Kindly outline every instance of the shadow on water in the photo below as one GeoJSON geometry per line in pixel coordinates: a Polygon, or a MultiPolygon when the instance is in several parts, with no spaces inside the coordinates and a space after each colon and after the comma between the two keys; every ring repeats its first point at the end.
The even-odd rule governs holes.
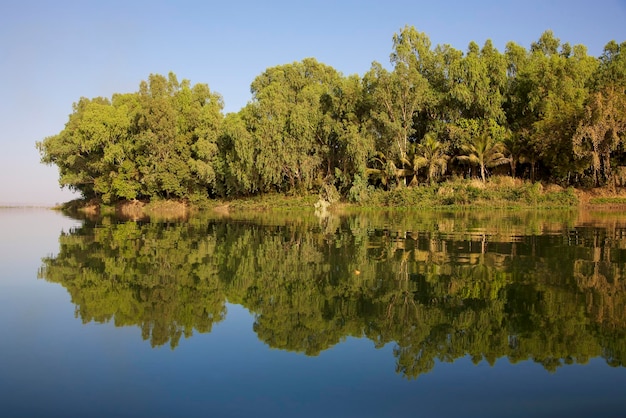
{"type": "Polygon", "coordinates": [[[370,339],[378,348],[392,342],[397,372],[411,379],[431,370],[437,362],[470,356],[475,363],[485,360],[491,364],[503,356],[513,362],[533,360],[552,372],[564,364],[581,363],[600,356],[612,367],[626,364],[626,217],[616,214],[603,216],[565,212],[535,212],[487,211],[478,213],[423,213],[402,212],[318,217],[306,215],[278,217],[261,213],[223,218],[195,217],[183,222],[134,222],[106,218],[85,221],[83,225],[61,235],[58,256],[44,258],[38,277],[61,285],[69,291],[78,316],[84,322],[112,322],[117,326],[137,326],[152,346],[170,345],[174,349],[183,336],[211,332],[212,326],[226,318],[226,302],[239,304],[255,314],[254,333],[270,347],[316,355],[350,336],[370,339]]]}

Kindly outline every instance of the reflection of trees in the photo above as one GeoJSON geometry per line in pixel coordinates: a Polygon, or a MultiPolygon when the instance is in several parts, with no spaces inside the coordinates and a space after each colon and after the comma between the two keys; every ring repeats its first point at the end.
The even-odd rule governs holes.
{"type": "Polygon", "coordinates": [[[224,294],[217,278],[215,266],[212,259],[215,243],[209,236],[201,237],[197,228],[190,225],[140,224],[130,222],[81,228],[60,236],[60,251],[57,257],[44,259],[39,275],[47,280],[61,283],[69,292],[76,307],[76,313],[85,322],[93,321],[102,322],[113,320],[117,326],[136,325],[140,327],[144,339],[150,339],[153,346],[163,345],[168,342],[174,348],[182,335],[190,336],[194,329],[200,332],[210,332],[213,323],[222,320],[225,314],[224,294]]]}
{"type": "Polygon", "coordinates": [[[193,219],[187,223],[159,224],[125,223],[83,227],[60,237],[60,255],[45,259],[40,276],[66,286],[83,321],[114,321],[116,325],[137,325],[154,346],[169,343],[174,348],[182,335],[210,331],[212,324],[224,318],[226,300],[242,305],[255,314],[254,331],[269,346],[315,355],[350,336],[369,338],[378,347],[393,342],[398,373],[414,378],[432,369],[437,361],[450,361],[466,356],[493,364],[498,358],[507,357],[514,362],[532,359],[550,370],[572,362],[582,363],[601,355],[611,366],[626,364],[626,295],[624,281],[626,261],[626,234],[617,231],[615,225],[568,227],[573,222],[542,221],[526,215],[491,216],[492,223],[463,214],[452,217],[439,213],[440,220],[416,216],[412,225],[405,218],[343,217],[321,224],[314,219],[255,222],[193,219]]]}

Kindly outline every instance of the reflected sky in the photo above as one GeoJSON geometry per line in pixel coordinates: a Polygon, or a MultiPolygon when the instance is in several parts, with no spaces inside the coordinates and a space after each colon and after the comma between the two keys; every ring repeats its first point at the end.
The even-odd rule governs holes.
{"type": "Polygon", "coordinates": [[[346,337],[337,344],[315,356],[272,348],[260,339],[252,329],[256,317],[240,304],[227,303],[225,320],[214,324],[210,333],[195,333],[173,350],[166,344],[153,348],[139,337],[135,326],[116,327],[111,321],[82,323],[66,289],[61,285],[36,279],[42,258],[59,253],[59,233],[79,224],[54,212],[41,211],[0,211],[0,227],[11,232],[0,236],[0,264],[2,268],[0,286],[0,416],[92,417],[247,416],[349,417],[412,416],[479,416],[483,417],[614,416],[626,411],[623,389],[626,385],[626,369],[608,367],[604,358],[591,359],[587,364],[564,366],[552,374],[539,364],[527,361],[512,364],[505,358],[498,359],[493,367],[484,361],[475,366],[467,356],[449,362],[438,362],[432,371],[410,381],[396,373],[393,341],[377,349],[368,338],[346,337]]]}

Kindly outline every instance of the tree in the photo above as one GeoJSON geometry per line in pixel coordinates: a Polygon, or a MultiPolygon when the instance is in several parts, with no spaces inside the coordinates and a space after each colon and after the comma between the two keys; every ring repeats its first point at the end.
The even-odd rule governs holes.
{"type": "Polygon", "coordinates": [[[430,41],[426,35],[417,31],[412,27],[407,26],[393,37],[394,51],[391,55],[391,62],[394,67],[392,72],[387,71],[378,63],[373,63],[371,70],[365,77],[374,102],[377,106],[373,109],[372,115],[377,127],[379,138],[378,150],[393,159],[406,160],[408,147],[414,133],[414,115],[426,108],[433,98],[430,86],[428,81],[421,72],[425,69],[430,56],[430,41]]]}
{"type": "Polygon", "coordinates": [[[440,176],[444,174],[450,157],[445,152],[445,148],[443,144],[437,140],[436,135],[432,133],[428,133],[424,137],[422,141],[417,147],[413,160],[413,166],[416,177],[418,171],[422,168],[426,168],[426,180],[431,184],[440,176]]]}
{"type": "Polygon", "coordinates": [[[619,150],[623,150],[626,137],[626,95],[622,92],[613,87],[592,94],[586,106],[584,115],[573,137],[573,143],[574,151],[578,157],[585,158],[590,161],[590,165],[593,171],[593,179],[596,186],[600,184],[600,174],[603,174],[603,181],[611,180],[613,172],[611,161],[612,154],[619,150]]]}
{"type": "Polygon", "coordinates": [[[262,183],[262,190],[266,191],[272,186],[283,191],[293,191],[299,188],[310,190],[315,184],[323,162],[328,161],[330,151],[330,134],[325,124],[320,99],[331,92],[340,75],[332,68],[318,62],[312,58],[308,58],[300,62],[270,68],[255,79],[251,86],[253,100],[247,107],[242,115],[255,141],[256,151],[256,163],[262,183]]]}
{"type": "Polygon", "coordinates": [[[595,92],[610,86],[614,86],[622,91],[626,92],[626,41],[618,44],[614,41],[610,41],[605,45],[603,53],[599,59],[599,65],[596,73],[594,76],[594,83],[593,88],[595,92]]]}
{"type": "Polygon", "coordinates": [[[158,198],[204,199],[215,185],[214,160],[217,151],[216,142],[221,123],[223,103],[219,95],[211,92],[207,85],[197,84],[192,87],[186,79],[180,84],[172,72],[168,77],[152,74],[140,84],[139,93],[115,94],[111,100],[103,98],[88,99],[82,98],[76,104],[63,131],[36,144],[44,163],[55,164],[59,167],[61,185],[79,191],[85,199],[97,198],[107,203],[121,199],[158,198]]]}
{"type": "Polygon", "coordinates": [[[539,40],[532,44],[530,52],[512,43],[507,44],[508,71],[510,76],[509,87],[509,97],[506,103],[507,119],[512,132],[526,139],[524,147],[532,161],[540,162],[554,180],[562,182],[569,182],[574,174],[580,173],[583,168],[574,157],[572,146],[572,139],[588,94],[588,86],[597,65],[597,60],[588,56],[584,46],[578,45],[561,44],[551,31],[545,31],[539,40]]]}
{"type": "MultiPolygon", "coordinates": [[[[530,159],[528,157],[529,151],[525,142],[522,132],[518,132],[506,135],[503,140],[504,154],[509,160],[511,175],[515,179],[517,170],[517,164],[520,163],[526,162],[530,159]]],[[[534,168],[532,168],[531,180],[534,180],[534,168]]]]}
{"type": "Polygon", "coordinates": [[[495,141],[492,135],[487,129],[483,129],[482,133],[472,138],[470,142],[462,145],[461,150],[464,154],[456,157],[459,161],[466,162],[479,167],[481,178],[484,184],[486,180],[486,169],[509,163],[509,159],[504,156],[504,148],[502,143],[495,141]]]}
{"type": "Polygon", "coordinates": [[[223,117],[223,101],[220,95],[211,91],[207,84],[195,84],[192,88],[188,81],[184,80],[177,98],[179,105],[179,135],[185,136],[184,142],[190,145],[191,153],[188,162],[192,175],[186,185],[190,197],[202,199],[207,196],[207,192],[213,193],[218,189],[216,167],[219,163],[218,154],[218,138],[222,129],[223,117]]]}
{"type": "Polygon", "coordinates": [[[584,111],[572,140],[575,154],[586,161],[592,170],[594,185],[599,185],[611,179],[614,173],[612,159],[616,159],[617,164],[625,164],[624,158],[614,158],[623,154],[626,135],[626,41],[620,45],[611,40],[605,47],[597,70],[594,75],[593,90],[585,104],[584,111]]]}
{"type": "Polygon", "coordinates": [[[469,44],[467,54],[450,67],[450,74],[452,81],[449,96],[454,101],[456,109],[461,118],[472,119],[490,119],[500,123],[504,123],[504,115],[502,107],[506,82],[506,61],[503,55],[499,53],[490,40],[487,40],[481,50],[477,44],[473,42],[469,44]]]}
{"type": "Polygon", "coordinates": [[[396,184],[400,186],[401,182],[400,179],[412,174],[411,170],[399,167],[392,159],[390,159],[382,153],[378,151],[371,159],[372,163],[372,167],[367,167],[366,172],[367,176],[377,182],[378,182],[387,189],[389,189],[391,185],[391,180],[395,180],[396,184]]]}
{"type": "Polygon", "coordinates": [[[237,113],[229,113],[225,119],[218,142],[219,157],[216,169],[218,176],[216,186],[218,194],[225,196],[244,196],[257,193],[261,190],[260,174],[256,165],[256,157],[257,151],[252,134],[246,127],[242,114],[245,109],[237,113]]]}
{"type": "Polygon", "coordinates": [[[339,79],[330,92],[322,96],[321,101],[322,111],[324,115],[324,124],[328,127],[329,135],[329,150],[327,160],[327,177],[334,169],[335,184],[338,190],[349,194],[351,189],[362,187],[361,181],[366,177],[367,163],[375,153],[374,138],[371,128],[371,119],[370,112],[372,108],[371,98],[367,94],[363,81],[357,74],[339,79]]]}
{"type": "Polygon", "coordinates": [[[63,131],[56,135],[47,138],[37,144],[43,163],[54,164],[59,168],[60,177],[59,181],[60,185],[79,192],[87,199],[100,196],[109,202],[117,189],[132,199],[136,194],[136,190],[131,190],[114,183],[118,173],[116,167],[123,164],[127,157],[130,122],[126,105],[114,107],[108,99],[100,98],[91,99],[81,98],[73,107],[73,111],[63,131]]]}
{"type": "Polygon", "coordinates": [[[170,198],[197,201],[212,196],[240,196],[277,191],[283,193],[316,193],[322,188],[334,187],[345,197],[365,195],[369,178],[385,187],[417,182],[417,172],[424,169],[427,182],[434,182],[447,168],[446,154],[459,156],[456,161],[476,164],[484,181],[490,164],[510,163],[512,176],[519,175],[519,164],[529,164],[532,182],[536,176],[563,184],[604,184],[614,175],[615,167],[625,166],[623,117],[626,91],[626,43],[608,42],[600,59],[588,56],[585,46],[563,43],[547,30],[527,49],[510,41],[502,55],[488,39],[482,47],[471,41],[464,53],[446,44],[433,47],[428,36],[407,25],[394,35],[389,69],[375,61],[365,76],[346,76],[313,58],[265,69],[251,84],[252,101],[224,121],[222,98],[205,84],[192,85],[188,80],[179,81],[175,75],[150,74],[136,92],[105,98],[79,99],[63,131],[36,144],[44,163],[58,165],[61,185],[103,201],[170,198]],[[479,157],[490,140],[502,158],[481,162],[479,157]]]}

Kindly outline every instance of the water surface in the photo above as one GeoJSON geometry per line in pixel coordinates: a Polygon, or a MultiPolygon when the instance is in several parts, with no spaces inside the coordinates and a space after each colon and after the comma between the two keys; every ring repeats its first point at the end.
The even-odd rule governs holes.
{"type": "Polygon", "coordinates": [[[1,210],[0,279],[0,416],[287,416],[374,417],[406,414],[425,416],[623,416],[626,412],[626,291],[626,215],[559,212],[421,213],[372,214],[325,218],[303,215],[279,217],[260,214],[227,219],[199,217],[184,222],[99,220],[74,220],[48,210],[1,210]]]}

